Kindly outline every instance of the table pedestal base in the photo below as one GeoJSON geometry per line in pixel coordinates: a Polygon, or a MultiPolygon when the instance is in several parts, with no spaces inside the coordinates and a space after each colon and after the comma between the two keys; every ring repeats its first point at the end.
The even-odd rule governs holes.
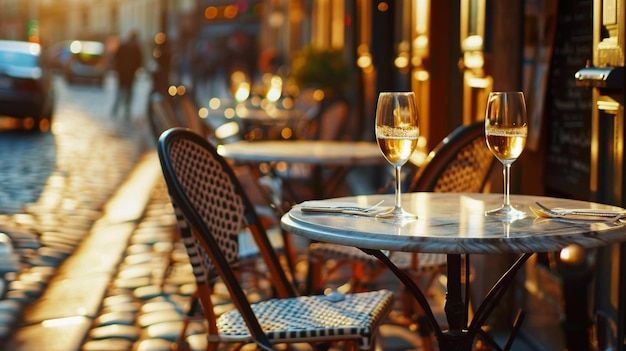
{"type": "MultiPolygon", "coordinates": [[[[467,303],[463,303],[463,299],[461,295],[460,255],[456,254],[448,255],[448,289],[445,310],[450,329],[443,332],[434,315],[426,297],[417,284],[406,272],[400,269],[380,250],[370,249],[360,249],[364,252],[374,256],[384,263],[401,281],[413,295],[424,311],[424,317],[420,319],[427,321],[434,332],[439,345],[439,351],[471,351],[474,341],[479,334],[483,334],[482,328],[488,317],[504,295],[507,289],[513,282],[515,276],[533,253],[523,253],[494,285],[478,307],[471,322],[467,328],[467,303]]],[[[503,350],[509,349],[523,319],[523,312],[514,324],[513,332],[504,348],[497,348],[503,350]]]]}

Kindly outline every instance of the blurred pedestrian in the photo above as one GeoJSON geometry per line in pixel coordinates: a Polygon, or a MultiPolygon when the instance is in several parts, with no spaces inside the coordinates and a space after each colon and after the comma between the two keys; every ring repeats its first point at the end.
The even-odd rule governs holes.
{"type": "Polygon", "coordinates": [[[143,65],[143,55],[138,40],[138,36],[137,31],[133,30],[129,32],[126,41],[122,42],[114,55],[113,60],[114,68],[117,73],[118,85],[118,89],[112,111],[113,116],[117,116],[118,110],[121,106],[124,110],[124,116],[127,120],[130,116],[130,112],[132,101],[133,84],[137,70],[143,65]]]}

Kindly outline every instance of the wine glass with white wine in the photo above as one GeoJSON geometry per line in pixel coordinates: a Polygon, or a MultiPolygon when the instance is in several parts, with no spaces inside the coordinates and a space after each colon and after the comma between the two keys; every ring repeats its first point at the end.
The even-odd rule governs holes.
{"type": "Polygon", "coordinates": [[[375,131],[377,142],[385,159],[394,167],[396,184],[395,189],[395,205],[390,211],[379,214],[375,218],[397,222],[416,220],[416,215],[405,211],[401,206],[401,168],[407,161],[416,148],[419,135],[418,113],[415,100],[414,92],[380,92],[376,112],[375,131]]]}
{"type": "Polygon", "coordinates": [[[488,99],[485,118],[485,134],[487,145],[496,158],[503,164],[504,188],[504,198],[503,205],[497,209],[486,211],[485,215],[496,215],[511,219],[523,218],[527,214],[510,204],[510,166],[521,154],[525,147],[528,129],[527,111],[523,92],[490,92],[488,99]]]}

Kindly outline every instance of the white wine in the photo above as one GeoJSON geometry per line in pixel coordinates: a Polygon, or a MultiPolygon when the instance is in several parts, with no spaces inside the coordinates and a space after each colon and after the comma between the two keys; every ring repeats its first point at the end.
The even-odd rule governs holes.
{"type": "Polygon", "coordinates": [[[514,207],[510,201],[510,190],[511,166],[521,154],[525,147],[528,130],[528,121],[524,93],[519,91],[512,92],[490,92],[489,94],[485,116],[485,135],[487,146],[494,156],[503,164],[504,196],[503,204],[499,208],[486,211],[486,215],[502,216],[508,220],[513,220],[526,217],[525,212],[514,207]]]}
{"type": "Polygon", "coordinates": [[[388,162],[394,166],[402,166],[409,158],[415,149],[416,148],[419,134],[419,128],[414,127],[408,128],[398,128],[387,126],[376,126],[376,132],[377,142],[383,155],[388,162]]]}
{"type": "Polygon", "coordinates": [[[527,132],[527,127],[513,128],[506,128],[502,129],[501,128],[486,128],[486,137],[487,145],[495,156],[503,163],[512,163],[520,156],[525,147],[527,132]]]}
{"type": "Polygon", "coordinates": [[[415,102],[415,96],[413,92],[380,92],[376,109],[375,132],[378,145],[384,157],[394,167],[395,181],[395,203],[393,209],[387,212],[375,215],[378,220],[390,220],[401,223],[416,220],[417,216],[404,210],[401,205],[401,167],[407,162],[417,145],[419,134],[419,128],[418,113],[415,102]]]}

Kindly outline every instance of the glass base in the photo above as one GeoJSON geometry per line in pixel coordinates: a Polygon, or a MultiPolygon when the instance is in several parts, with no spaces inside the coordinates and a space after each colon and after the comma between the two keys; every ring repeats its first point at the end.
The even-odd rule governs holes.
{"type": "Polygon", "coordinates": [[[492,216],[496,216],[508,219],[521,219],[527,216],[527,213],[509,205],[509,206],[504,205],[499,208],[491,210],[486,211],[484,215],[492,216]]]}
{"type": "Polygon", "coordinates": [[[418,219],[417,215],[407,212],[403,208],[399,207],[394,207],[393,209],[387,212],[381,213],[376,215],[376,219],[381,221],[399,223],[408,223],[406,222],[414,221],[418,219]]]}

